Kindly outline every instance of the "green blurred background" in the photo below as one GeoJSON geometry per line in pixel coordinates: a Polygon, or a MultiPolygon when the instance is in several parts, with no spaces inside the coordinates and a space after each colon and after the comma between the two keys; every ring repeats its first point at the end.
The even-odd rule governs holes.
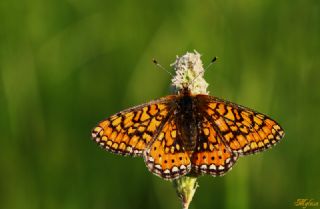
{"type": "Polygon", "coordinates": [[[91,129],[101,120],[118,111],[169,94],[170,76],[153,65],[151,61],[153,57],[168,68],[176,56],[195,49],[202,54],[203,62],[208,64],[214,55],[220,59],[206,74],[211,94],[230,100],[268,114],[279,122],[286,131],[286,136],[278,146],[266,152],[240,159],[231,172],[223,177],[204,176],[199,179],[199,188],[189,209],[224,208],[228,209],[265,208],[296,208],[293,203],[299,198],[308,198],[320,202],[319,160],[320,140],[319,128],[320,104],[320,0],[260,0],[228,1],[224,0],[204,1],[189,0],[185,1],[166,1],[46,0],[1,0],[0,5],[0,133],[1,140],[0,165],[0,209],[105,209],[180,208],[180,203],[171,184],[149,173],[142,159],[117,156],[103,151],[90,140],[91,129]]]}

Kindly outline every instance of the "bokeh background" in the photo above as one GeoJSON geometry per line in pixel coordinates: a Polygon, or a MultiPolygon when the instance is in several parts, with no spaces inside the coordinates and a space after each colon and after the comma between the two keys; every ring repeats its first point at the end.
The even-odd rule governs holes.
{"type": "Polygon", "coordinates": [[[180,208],[180,203],[171,184],[149,173],[142,159],[117,156],[103,150],[90,140],[91,129],[101,120],[125,108],[167,95],[170,90],[170,76],[154,66],[151,61],[154,56],[167,69],[177,56],[196,49],[202,56],[204,63],[209,63],[213,56],[218,56],[219,60],[206,74],[211,94],[236,102],[272,116],[282,125],[287,134],[280,144],[269,151],[240,159],[231,172],[223,177],[199,177],[199,188],[189,209],[224,208],[228,209],[273,208],[296,208],[293,203],[300,198],[308,198],[320,202],[319,160],[320,140],[319,124],[320,110],[320,0],[260,0],[227,1],[223,0],[154,1],[58,0],[1,0],[0,5],[0,153],[0,209],[107,209],[180,208]]]}

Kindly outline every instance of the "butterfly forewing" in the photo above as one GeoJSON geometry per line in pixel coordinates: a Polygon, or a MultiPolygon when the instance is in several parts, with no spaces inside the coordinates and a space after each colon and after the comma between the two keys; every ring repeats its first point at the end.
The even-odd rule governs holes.
{"type": "Polygon", "coordinates": [[[147,144],[151,142],[155,133],[161,131],[161,128],[167,119],[168,115],[172,108],[172,98],[170,96],[128,109],[118,113],[99,123],[92,131],[92,138],[102,147],[111,152],[124,155],[128,155],[141,156],[142,152],[146,149],[147,144]]]}
{"type": "Polygon", "coordinates": [[[250,109],[218,98],[205,95],[197,95],[197,100],[202,114],[211,122],[212,126],[215,126],[217,133],[221,138],[225,144],[229,147],[231,151],[238,153],[242,155],[250,154],[264,150],[276,144],[285,135],[279,124],[267,116],[250,109]]]}

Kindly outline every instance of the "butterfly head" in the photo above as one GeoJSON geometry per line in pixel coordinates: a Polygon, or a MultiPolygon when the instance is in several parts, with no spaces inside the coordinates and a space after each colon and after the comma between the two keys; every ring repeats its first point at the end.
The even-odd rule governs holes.
{"type": "Polygon", "coordinates": [[[196,51],[193,53],[189,53],[189,52],[184,55],[180,57],[177,56],[176,61],[172,65],[175,70],[175,75],[172,80],[172,85],[178,94],[186,94],[187,92],[190,94],[206,94],[210,93],[207,90],[208,84],[203,77],[204,73],[204,69],[200,57],[201,55],[196,51]]]}

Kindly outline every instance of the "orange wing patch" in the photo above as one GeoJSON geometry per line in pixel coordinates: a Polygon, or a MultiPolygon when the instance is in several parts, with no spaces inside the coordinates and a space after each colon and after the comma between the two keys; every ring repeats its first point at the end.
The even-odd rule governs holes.
{"type": "Polygon", "coordinates": [[[192,172],[196,175],[205,174],[209,174],[215,176],[219,176],[224,174],[231,169],[234,164],[238,158],[238,154],[231,151],[223,142],[213,127],[207,119],[203,119],[200,125],[199,139],[195,150],[193,154],[191,159],[192,163],[192,172]]]}
{"type": "Polygon", "coordinates": [[[177,139],[176,126],[173,119],[172,119],[167,122],[159,133],[156,139],[146,151],[144,154],[144,158],[147,166],[150,171],[159,176],[165,179],[174,179],[184,175],[188,173],[191,169],[191,165],[189,157],[186,151],[185,153],[183,146],[179,142],[182,141],[177,139]]]}
{"type": "Polygon", "coordinates": [[[160,100],[145,104],[120,112],[101,122],[92,130],[92,138],[102,147],[111,152],[123,155],[129,155],[140,156],[148,144],[152,139],[160,125],[166,120],[169,111],[169,106],[165,99],[160,100]]]}
{"type": "Polygon", "coordinates": [[[201,102],[201,108],[207,118],[212,124],[215,127],[218,134],[227,146],[234,152],[244,155],[255,153],[269,148],[276,144],[284,136],[284,132],[279,124],[278,124],[267,116],[242,106],[213,97],[205,97],[198,96],[201,102]]]}

